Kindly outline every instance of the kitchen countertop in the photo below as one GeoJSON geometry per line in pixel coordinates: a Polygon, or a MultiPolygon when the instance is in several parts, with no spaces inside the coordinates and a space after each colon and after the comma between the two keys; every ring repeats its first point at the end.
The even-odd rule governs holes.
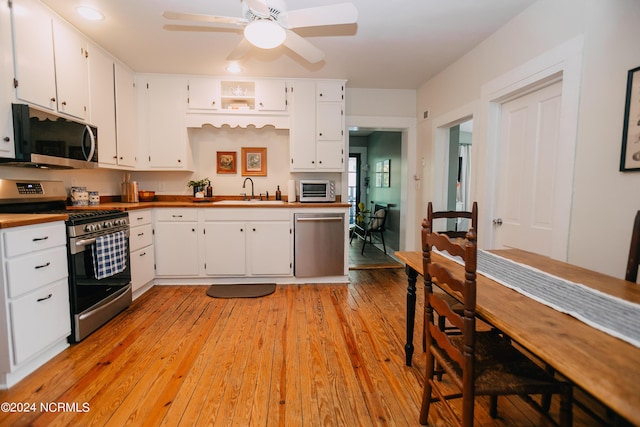
{"type": "MultiPolygon", "coordinates": [[[[327,203],[303,203],[297,202],[291,203],[285,202],[281,204],[274,204],[273,201],[265,202],[256,201],[248,203],[240,200],[226,199],[224,204],[218,203],[222,199],[217,199],[214,201],[194,202],[191,197],[177,200],[161,200],[149,202],[130,203],[118,202],[105,202],[98,205],[90,206],[67,206],[67,210],[71,211],[76,210],[120,210],[127,211],[154,208],[246,208],[250,209],[257,208],[272,208],[276,209],[287,208],[349,208],[350,204],[341,202],[327,203]]],[[[0,214],[0,229],[67,220],[68,216],[64,214],[0,214]]]]}
{"type": "Polygon", "coordinates": [[[252,202],[244,202],[241,200],[232,200],[226,199],[224,203],[218,203],[222,200],[195,202],[188,200],[175,200],[132,203],[118,202],[108,202],[95,206],[68,206],[67,210],[87,210],[106,209],[133,210],[153,208],[250,208],[273,208],[277,209],[282,208],[348,208],[351,204],[338,202],[330,203],[302,203],[298,202],[290,203],[286,202],[279,204],[274,204],[273,201],[263,202],[258,201],[252,202]]]}
{"type": "Polygon", "coordinates": [[[68,219],[68,216],[64,214],[0,214],[0,229],[45,223],[49,222],[62,221],[68,219]]]}

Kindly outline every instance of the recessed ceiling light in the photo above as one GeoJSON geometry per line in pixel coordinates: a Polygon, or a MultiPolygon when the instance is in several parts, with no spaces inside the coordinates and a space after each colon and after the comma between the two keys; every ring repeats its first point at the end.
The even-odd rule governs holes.
{"type": "Polygon", "coordinates": [[[234,62],[233,62],[228,65],[227,65],[226,69],[228,72],[236,74],[241,72],[242,70],[242,69],[238,63],[234,62]]]}
{"type": "Polygon", "coordinates": [[[88,20],[95,21],[102,20],[105,18],[103,14],[97,10],[90,7],[85,6],[81,6],[76,8],[77,13],[81,15],[84,18],[88,20]]]}

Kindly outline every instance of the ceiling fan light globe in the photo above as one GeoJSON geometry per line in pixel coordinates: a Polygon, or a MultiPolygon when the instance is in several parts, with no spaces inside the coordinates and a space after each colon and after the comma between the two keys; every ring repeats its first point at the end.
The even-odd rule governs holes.
{"type": "Polygon", "coordinates": [[[244,30],[244,36],[250,43],[259,48],[266,49],[271,49],[279,46],[286,40],[286,33],[284,29],[274,21],[266,19],[258,19],[249,23],[244,30]]]}

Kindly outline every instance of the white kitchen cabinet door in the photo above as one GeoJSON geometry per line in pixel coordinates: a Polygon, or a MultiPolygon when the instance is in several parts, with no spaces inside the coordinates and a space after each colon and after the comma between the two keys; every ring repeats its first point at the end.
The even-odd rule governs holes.
{"type": "Polygon", "coordinates": [[[197,276],[199,271],[197,222],[171,222],[157,221],[155,225],[155,250],[156,272],[156,276],[197,276]]]}
{"type": "Polygon", "coordinates": [[[91,106],[90,111],[90,122],[98,128],[99,132],[99,143],[98,158],[100,165],[108,165],[113,166],[117,165],[116,117],[115,113],[114,82],[114,65],[111,57],[96,46],[92,46],[89,61],[89,73],[91,106]]]}
{"type": "Polygon", "coordinates": [[[283,80],[259,80],[255,82],[255,108],[259,111],[286,111],[287,107],[287,96],[286,82],[283,80]]]}
{"type": "Polygon", "coordinates": [[[118,62],[115,62],[114,67],[115,97],[116,133],[117,149],[117,162],[119,166],[128,167],[135,167],[137,163],[138,147],[136,130],[136,96],[133,72],[128,69],[118,62]]]}
{"type": "Polygon", "coordinates": [[[6,2],[0,3],[0,75],[7,76],[0,81],[0,157],[11,158],[15,157],[15,148],[13,132],[11,104],[14,100],[13,80],[7,77],[13,75],[12,41],[10,15],[10,10],[6,2]]]}
{"type": "Polygon", "coordinates": [[[220,80],[211,78],[191,78],[188,83],[189,93],[188,103],[189,109],[218,110],[220,107],[220,80]]]}
{"type": "Polygon", "coordinates": [[[131,252],[130,257],[131,261],[132,291],[134,292],[153,280],[155,276],[154,267],[155,261],[154,250],[154,246],[150,245],[138,250],[131,252]]]}
{"type": "Polygon", "coordinates": [[[68,285],[66,278],[57,282],[16,299],[9,303],[11,322],[13,330],[13,361],[15,365],[20,364],[55,342],[70,335],[71,331],[68,285]]]}
{"type": "Polygon", "coordinates": [[[13,0],[12,10],[15,71],[15,77],[17,81],[16,96],[19,100],[37,105],[53,111],[57,110],[54,52],[53,44],[52,21],[51,17],[38,1],[30,0],[13,0]]]}
{"type": "Polygon", "coordinates": [[[341,81],[318,81],[316,85],[317,97],[317,102],[325,102],[342,103],[344,100],[344,83],[341,81]]]}
{"type": "Polygon", "coordinates": [[[66,24],[54,18],[53,24],[54,46],[57,94],[57,105],[58,111],[84,120],[88,120],[89,93],[87,40],[79,33],[66,24]]]}
{"type": "Polygon", "coordinates": [[[245,222],[233,222],[226,221],[222,222],[206,222],[204,235],[205,241],[205,270],[208,275],[231,276],[242,276],[247,273],[246,266],[246,243],[247,227],[245,222]]]}
{"type": "Polygon", "coordinates": [[[247,223],[247,252],[246,256],[250,274],[258,276],[281,276],[290,275],[292,271],[291,241],[291,227],[288,221],[263,221],[247,223]]]}
{"type": "Polygon", "coordinates": [[[291,94],[292,104],[290,134],[290,171],[314,170],[316,167],[315,163],[316,157],[316,106],[315,83],[311,81],[296,81],[291,84],[291,94]]]}
{"type": "Polygon", "coordinates": [[[185,120],[187,100],[187,80],[182,78],[160,77],[147,78],[145,87],[146,93],[145,106],[148,112],[147,123],[143,124],[147,129],[148,139],[145,143],[149,154],[149,165],[151,169],[184,169],[188,168],[187,155],[187,129],[185,120]]]}
{"type": "Polygon", "coordinates": [[[342,171],[344,168],[344,140],[330,140],[328,141],[317,141],[316,151],[317,167],[318,171],[342,171]]]}
{"type": "Polygon", "coordinates": [[[344,140],[343,111],[343,107],[341,103],[318,103],[317,108],[317,139],[322,141],[331,140],[344,140]]]}

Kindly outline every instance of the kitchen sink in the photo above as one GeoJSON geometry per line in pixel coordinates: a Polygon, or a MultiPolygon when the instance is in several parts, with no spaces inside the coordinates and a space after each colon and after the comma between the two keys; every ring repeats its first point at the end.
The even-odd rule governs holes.
{"type": "Polygon", "coordinates": [[[259,205],[281,205],[285,203],[284,201],[280,200],[266,200],[262,201],[258,199],[252,200],[225,200],[213,202],[214,205],[252,205],[250,206],[259,205]]]}

